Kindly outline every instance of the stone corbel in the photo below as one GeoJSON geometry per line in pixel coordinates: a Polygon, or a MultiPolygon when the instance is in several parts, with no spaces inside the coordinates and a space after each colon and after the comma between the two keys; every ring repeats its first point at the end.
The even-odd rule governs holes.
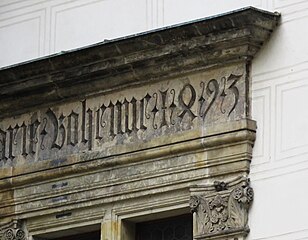
{"type": "Polygon", "coordinates": [[[26,240],[26,234],[24,230],[22,229],[21,228],[21,224],[19,221],[15,220],[14,220],[10,223],[0,227],[0,240],[26,240]]]}
{"type": "Polygon", "coordinates": [[[250,186],[248,178],[238,178],[228,182],[219,182],[215,181],[211,186],[198,186],[191,189],[190,208],[194,215],[194,239],[201,240],[208,240],[213,239],[220,240],[237,240],[244,239],[249,232],[248,221],[248,214],[249,208],[253,200],[253,190],[250,186]]]}

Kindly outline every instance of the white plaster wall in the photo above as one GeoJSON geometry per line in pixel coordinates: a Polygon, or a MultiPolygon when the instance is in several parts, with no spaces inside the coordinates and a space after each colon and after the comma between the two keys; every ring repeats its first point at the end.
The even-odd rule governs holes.
{"type": "Polygon", "coordinates": [[[261,50],[253,62],[253,118],[257,120],[258,126],[257,138],[252,166],[251,178],[256,194],[250,217],[251,232],[248,240],[291,240],[308,239],[308,77],[308,0],[302,0],[74,0],[0,0],[0,66],[4,66],[50,54],[80,47],[98,42],[106,39],[110,39],[215,14],[250,5],[282,13],[282,20],[280,26],[274,33],[270,40],[261,50]]]}

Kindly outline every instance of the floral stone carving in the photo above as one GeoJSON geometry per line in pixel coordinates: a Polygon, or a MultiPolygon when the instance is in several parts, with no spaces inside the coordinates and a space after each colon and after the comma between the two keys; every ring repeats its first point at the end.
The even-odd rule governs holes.
{"type": "Polygon", "coordinates": [[[191,210],[194,214],[195,222],[195,226],[194,239],[211,239],[210,237],[215,238],[221,236],[245,236],[250,231],[247,225],[248,219],[248,211],[252,201],[253,201],[253,190],[249,185],[249,180],[245,179],[235,186],[230,189],[229,190],[227,185],[223,181],[221,184],[226,186],[226,188],[216,188],[217,184],[215,181],[215,186],[216,192],[205,195],[192,195],[190,201],[190,206],[191,210]]]}
{"type": "Polygon", "coordinates": [[[0,229],[0,240],[26,240],[26,235],[24,231],[20,228],[18,223],[17,221],[13,221],[13,222],[5,226],[2,226],[0,229]]]}

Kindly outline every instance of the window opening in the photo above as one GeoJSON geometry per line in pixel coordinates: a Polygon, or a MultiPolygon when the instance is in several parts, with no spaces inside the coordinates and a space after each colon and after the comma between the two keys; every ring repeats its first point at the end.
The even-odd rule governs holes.
{"type": "Polygon", "coordinates": [[[169,218],[151,221],[147,222],[137,223],[136,226],[136,240],[193,240],[192,215],[190,214],[183,215],[169,218]]]}

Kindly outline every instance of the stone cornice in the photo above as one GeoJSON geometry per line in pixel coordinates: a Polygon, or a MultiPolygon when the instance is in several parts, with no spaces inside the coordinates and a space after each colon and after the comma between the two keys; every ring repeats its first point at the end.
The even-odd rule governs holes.
{"type": "Polygon", "coordinates": [[[267,39],[279,20],[279,15],[249,7],[220,15],[161,29],[101,43],[85,48],[42,58],[34,61],[17,65],[0,70],[0,119],[28,111],[34,108],[53,105],[61,102],[74,100],[141,84],[158,80],[188,72],[224,65],[230,62],[250,60],[267,39]]]}

